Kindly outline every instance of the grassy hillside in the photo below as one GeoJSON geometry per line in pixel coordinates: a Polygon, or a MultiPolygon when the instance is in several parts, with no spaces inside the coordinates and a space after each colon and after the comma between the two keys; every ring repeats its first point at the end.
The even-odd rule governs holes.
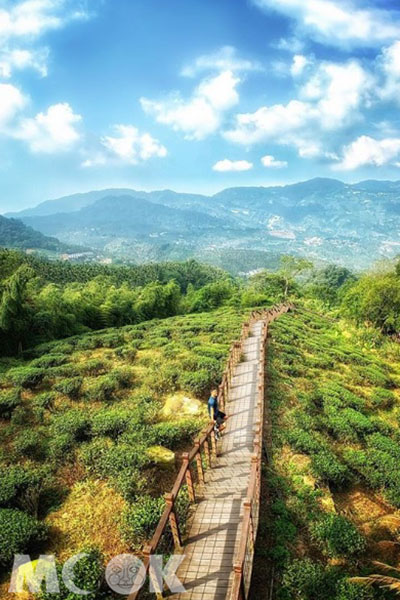
{"type": "Polygon", "coordinates": [[[261,585],[266,563],[273,567],[276,581],[276,598],[306,600],[362,600],[381,597],[381,593],[346,582],[346,575],[367,573],[371,568],[370,560],[379,560],[397,565],[400,558],[398,547],[386,541],[398,541],[397,528],[390,517],[399,514],[400,504],[399,420],[400,410],[400,345],[386,340],[376,349],[372,351],[370,333],[350,328],[348,322],[334,321],[301,310],[277,320],[271,328],[271,339],[269,349],[269,398],[272,415],[272,463],[268,472],[264,498],[273,498],[263,514],[256,564],[256,588],[261,585]]]}
{"type": "Polygon", "coordinates": [[[163,507],[162,493],[170,488],[177,469],[173,454],[191,446],[193,438],[207,423],[205,404],[210,387],[219,382],[230,344],[238,335],[244,316],[243,311],[226,308],[211,312],[151,321],[132,326],[105,330],[41,345],[31,351],[31,360],[3,359],[1,363],[0,418],[0,439],[2,450],[0,457],[0,518],[19,525],[18,536],[13,529],[0,536],[0,569],[7,572],[13,552],[28,551],[54,553],[60,561],[89,546],[104,559],[132,549],[139,550],[146,539],[150,537],[163,507]]]}

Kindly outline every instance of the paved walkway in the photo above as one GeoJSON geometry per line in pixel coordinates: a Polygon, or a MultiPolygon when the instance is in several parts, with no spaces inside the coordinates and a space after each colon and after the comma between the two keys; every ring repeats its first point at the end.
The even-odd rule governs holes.
{"type": "Polygon", "coordinates": [[[185,559],[177,573],[187,592],[170,596],[176,600],[225,600],[232,582],[234,557],[240,537],[242,514],[242,506],[248,487],[254,438],[254,427],[256,419],[257,376],[260,354],[260,340],[262,325],[261,320],[252,327],[252,336],[245,341],[244,348],[245,361],[237,365],[232,383],[228,412],[230,416],[222,439],[219,443],[219,455],[216,466],[207,472],[202,498],[198,503],[190,525],[188,537],[184,549],[185,559]]]}

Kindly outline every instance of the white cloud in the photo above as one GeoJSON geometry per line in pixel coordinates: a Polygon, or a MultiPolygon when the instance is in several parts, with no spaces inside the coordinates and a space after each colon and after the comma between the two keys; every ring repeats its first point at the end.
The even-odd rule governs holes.
{"type": "Polygon", "coordinates": [[[43,77],[47,75],[47,59],[50,51],[46,48],[36,47],[37,41],[48,31],[58,29],[75,20],[87,19],[90,15],[81,8],[82,4],[81,0],[25,0],[19,1],[3,0],[0,10],[0,76],[7,78],[11,77],[13,71],[28,68],[34,69],[43,77]]]}
{"type": "Polygon", "coordinates": [[[378,58],[377,63],[384,77],[384,82],[382,86],[378,91],[379,94],[382,99],[394,100],[400,103],[400,41],[396,41],[390,46],[384,49],[378,58]]]}
{"type": "MultiPolygon", "coordinates": [[[[26,37],[24,36],[37,37],[42,35],[47,31],[61,27],[68,21],[88,17],[87,13],[83,10],[73,8],[73,3],[63,0],[26,0],[17,2],[6,2],[5,8],[0,8],[0,38],[7,39],[14,37],[26,37]]],[[[75,1],[75,5],[79,5],[75,1]]]]}
{"type": "Polygon", "coordinates": [[[219,161],[212,166],[213,170],[219,172],[223,172],[236,171],[236,172],[249,170],[253,168],[253,164],[250,162],[245,160],[241,160],[233,161],[229,159],[225,159],[219,161]]]}
{"type": "Polygon", "coordinates": [[[31,151],[35,153],[52,153],[70,150],[80,138],[80,134],[75,126],[81,121],[82,117],[74,112],[68,103],[59,103],[49,107],[45,113],[39,113],[33,118],[23,118],[11,135],[16,138],[27,142],[31,151]]]}
{"type": "Polygon", "coordinates": [[[329,149],[329,139],[332,133],[346,128],[362,118],[362,109],[369,103],[369,96],[374,83],[372,78],[355,59],[344,63],[322,62],[314,66],[314,72],[300,88],[299,97],[291,100],[287,103],[261,107],[254,112],[236,115],[235,126],[224,133],[224,137],[230,141],[248,146],[260,142],[273,142],[294,147],[300,156],[305,158],[318,157],[332,158],[333,154],[329,149]]]}
{"type": "Polygon", "coordinates": [[[81,166],[89,167],[119,162],[125,164],[135,165],[148,160],[153,157],[157,157],[161,158],[167,156],[167,150],[158,140],[154,138],[148,133],[140,133],[138,129],[131,125],[124,125],[120,124],[114,126],[117,136],[105,136],[101,138],[101,143],[103,147],[103,151],[97,151],[93,157],[84,161],[81,166]]]}
{"type": "Polygon", "coordinates": [[[364,135],[362,135],[344,148],[342,161],[333,168],[340,170],[353,170],[366,165],[381,166],[390,163],[396,164],[394,161],[400,157],[400,138],[385,138],[380,140],[364,135]]]}
{"type": "Polygon", "coordinates": [[[14,116],[22,109],[23,109],[26,103],[26,99],[18,88],[13,85],[4,83],[0,83],[0,131],[7,127],[14,116]]]}
{"type": "Polygon", "coordinates": [[[200,56],[194,61],[182,69],[182,75],[190,77],[193,77],[199,73],[206,71],[229,71],[233,72],[248,71],[258,71],[263,69],[258,62],[239,57],[235,48],[231,46],[224,46],[215,52],[200,56]]]}
{"type": "Polygon", "coordinates": [[[0,76],[4,78],[10,78],[14,70],[20,70],[30,68],[37,71],[41,77],[45,77],[47,74],[47,60],[49,53],[47,48],[36,50],[30,50],[17,48],[12,50],[0,50],[0,76]]]}
{"type": "Polygon", "coordinates": [[[296,21],[299,34],[305,33],[317,41],[340,47],[372,47],[379,46],[386,42],[395,40],[400,37],[400,22],[398,14],[394,11],[380,9],[372,7],[365,7],[365,2],[346,0],[252,0],[257,5],[262,9],[277,11],[296,21]]]}
{"type": "Polygon", "coordinates": [[[291,64],[290,71],[292,75],[292,76],[296,77],[302,74],[309,61],[306,56],[299,54],[297,54],[293,56],[292,66],[291,64]]]}
{"type": "Polygon", "coordinates": [[[283,161],[275,159],[275,157],[271,155],[265,155],[265,156],[261,158],[261,162],[265,167],[270,168],[283,168],[288,166],[288,165],[287,161],[283,161]]]}
{"type": "Polygon", "coordinates": [[[141,106],[145,112],[154,116],[157,122],[171,126],[173,130],[183,132],[186,139],[201,140],[216,131],[221,125],[223,113],[239,102],[239,96],[236,88],[241,80],[230,71],[223,71],[219,75],[202,80],[189,99],[185,100],[178,94],[171,96],[164,100],[156,101],[144,98],[140,98],[141,106]]]}

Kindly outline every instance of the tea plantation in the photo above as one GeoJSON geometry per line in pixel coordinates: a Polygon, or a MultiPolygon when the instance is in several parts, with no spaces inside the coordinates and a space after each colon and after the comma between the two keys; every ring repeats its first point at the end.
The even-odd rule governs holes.
{"type": "Polygon", "coordinates": [[[259,590],[263,584],[262,569],[269,565],[268,577],[272,574],[276,581],[275,597],[283,600],[363,600],[394,596],[388,592],[358,585],[349,581],[347,576],[376,572],[376,567],[371,567],[370,559],[397,565],[400,556],[396,545],[400,523],[391,520],[400,510],[400,440],[399,421],[400,345],[383,339],[378,349],[372,349],[367,333],[351,327],[348,322],[336,321],[299,309],[293,314],[283,316],[272,325],[269,349],[269,399],[272,421],[269,433],[272,447],[271,461],[265,471],[264,508],[257,551],[255,588],[259,590]]]}
{"type": "Polygon", "coordinates": [[[208,422],[205,405],[209,390],[220,381],[230,344],[238,335],[246,312],[225,307],[214,312],[180,316],[86,334],[44,344],[29,350],[27,360],[9,359],[2,361],[0,401],[0,438],[1,442],[0,471],[0,568],[7,574],[15,552],[55,553],[59,561],[90,547],[94,561],[106,559],[131,549],[139,551],[144,541],[150,538],[164,506],[163,493],[171,488],[177,469],[173,454],[191,447],[194,438],[208,422]]]}

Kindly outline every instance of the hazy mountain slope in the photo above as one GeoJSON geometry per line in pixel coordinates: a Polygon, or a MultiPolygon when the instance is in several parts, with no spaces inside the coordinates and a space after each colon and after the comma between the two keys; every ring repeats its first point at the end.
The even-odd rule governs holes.
{"type": "Polygon", "coordinates": [[[24,224],[23,222],[16,219],[9,219],[0,215],[0,247],[27,249],[29,248],[36,249],[40,249],[59,252],[65,248],[57,239],[43,235],[43,234],[24,224]]]}
{"type": "Polygon", "coordinates": [[[176,259],[191,256],[208,256],[217,250],[237,252],[241,265],[246,252],[252,252],[251,268],[254,268],[254,252],[285,253],[299,253],[316,260],[323,260],[363,268],[380,257],[392,257],[400,251],[400,181],[366,181],[355,184],[347,184],[334,179],[318,178],[285,186],[228,188],[210,197],[198,194],[184,194],[166,190],[150,192],[137,192],[130,190],[100,191],[53,200],[19,215],[22,220],[45,234],[55,235],[68,243],[91,245],[122,257],[130,257],[140,261],[152,259],[171,258],[176,259]]]}

